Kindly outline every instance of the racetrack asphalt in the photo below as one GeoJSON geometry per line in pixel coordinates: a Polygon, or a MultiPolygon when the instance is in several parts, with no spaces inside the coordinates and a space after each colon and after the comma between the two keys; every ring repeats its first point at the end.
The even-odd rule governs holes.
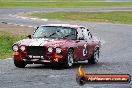
{"type": "Polygon", "coordinates": [[[45,8],[47,9],[39,8],[0,8],[0,22],[4,22],[18,24],[22,25],[33,26],[42,25],[50,23],[65,23],[81,25],[85,26],[89,28],[93,35],[103,40],[105,40],[105,44],[101,46],[101,52],[100,59],[99,63],[94,65],[90,65],[85,62],[77,64],[75,64],[72,68],[68,69],[53,69],[49,66],[35,65],[29,65],[25,68],[20,69],[15,67],[12,59],[8,59],[2,60],[0,62],[0,88],[81,88],[128,88],[132,88],[132,83],[128,84],[87,84],[83,86],[81,86],[77,84],[75,79],[77,71],[77,69],[81,64],[88,74],[90,73],[107,74],[115,74],[113,73],[120,74],[128,74],[132,75],[132,46],[132,25],[122,24],[102,23],[92,23],[86,22],[60,21],[56,21],[52,20],[46,21],[32,20],[22,19],[14,17],[11,17],[10,14],[14,15],[21,12],[37,11],[46,12],[67,11],[86,11],[84,12],[91,11],[97,11],[126,10],[132,10],[132,8],[130,7],[121,8],[117,7],[118,8],[92,8],[90,9],[86,8],[80,9],[82,8],[74,9],[63,9],[65,8],[60,9],[56,9],[50,8],[51,9],[45,8]]]}

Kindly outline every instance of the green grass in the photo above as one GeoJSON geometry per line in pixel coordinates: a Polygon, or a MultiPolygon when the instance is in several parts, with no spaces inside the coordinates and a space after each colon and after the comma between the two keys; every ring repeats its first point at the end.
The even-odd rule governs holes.
{"type": "Polygon", "coordinates": [[[75,2],[79,1],[83,2],[84,1],[105,1],[103,0],[0,0],[1,1],[9,2],[9,1],[13,2],[17,1],[16,2],[29,1],[31,2],[36,1],[49,2],[64,2],[75,1],[75,2]]]}
{"type": "Polygon", "coordinates": [[[13,43],[14,43],[19,40],[24,38],[24,36],[19,36],[21,35],[18,36],[17,34],[17,36],[10,34],[9,33],[0,31],[0,59],[3,59],[11,57],[12,53],[11,47],[13,43]]]}
{"type": "Polygon", "coordinates": [[[47,2],[40,2],[42,1],[34,2],[30,1],[32,2],[23,2],[25,1],[21,2],[17,1],[18,2],[13,1],[15,2],[8,1],[10,2],[4,1],[0,1],[0,7],[38,7],[53,8],[89,8],[104,7],[132,7],[132,2],[85,2],[81,0],[79,1],[81,2],[78,2],[71,0],[72,1],[68,0],[70,1],[60,2],[49,2],[51,1],[47,2]]]}
{"type": "Polygon", "coordinates": [[[117,23],[132,24],[132,11],[121,11],[119,12],[62,12],[46,13],[33,13],[32,16],[42,18],[54,19],[61,20],[65,20],[80,21],[95,22],[108,22],[117,23]]]}

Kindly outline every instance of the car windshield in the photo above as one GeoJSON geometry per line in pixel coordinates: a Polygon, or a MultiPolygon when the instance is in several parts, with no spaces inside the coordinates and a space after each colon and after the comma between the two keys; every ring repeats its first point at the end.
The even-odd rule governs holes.
{"type": "Polygon", "coordinates": [[[75,33],[76,35],[76,33],[74,28],[67,27],[55,26],[41,26],[40,28],[39,26],[35,32],[34,31],[33,38],[66,38],[75,39],[76,37],[75,33]]]}

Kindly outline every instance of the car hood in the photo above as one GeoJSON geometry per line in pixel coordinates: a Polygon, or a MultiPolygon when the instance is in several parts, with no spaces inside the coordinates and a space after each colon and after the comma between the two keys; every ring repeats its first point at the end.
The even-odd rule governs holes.
{"type": "Polygon", "coordinates": [[[17,44],[21,46],[21,45],[30,46],[52,46],[56,47],[61,46],[68,42],[70,42],[70,40],[68,39],[54,39],[44,38],[40,38],[38,39],[24,39],[20,41],[17,42],[17,44]]]}

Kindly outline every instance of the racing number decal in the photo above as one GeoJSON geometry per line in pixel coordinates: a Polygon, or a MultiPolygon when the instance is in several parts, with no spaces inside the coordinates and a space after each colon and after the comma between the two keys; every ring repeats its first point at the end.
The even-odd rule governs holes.
{"type": "Polygon", "coordinates": [[[87,44],[84,44],[83,52],[83,56],[86,56],[87,52],[87,44]]]}

